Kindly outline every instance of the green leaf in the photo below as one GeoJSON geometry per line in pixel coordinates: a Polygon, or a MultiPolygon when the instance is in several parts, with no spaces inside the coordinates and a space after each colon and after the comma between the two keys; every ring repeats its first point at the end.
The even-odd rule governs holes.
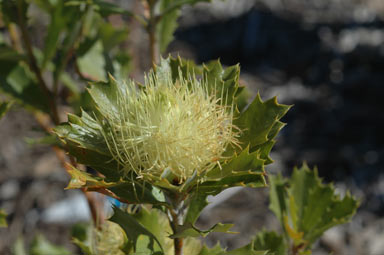
{"type": "Polygon", "coordinates": [[[140,182],[135,180],[136,178],[132,176],[132,180],[122,180],[115,182],[110,182],[105,180],[104,178],[93,176],[83,171],[81,171],[71,166],[71,169],[67,170],[71,177],[71,179],[66,189],[71,189],[82,188],[88,191],[95,191],[109,196],[117,199],[123,202],[130,204],[142,204],[167,205],[164,200],[158,200],[159,196],[155,196],[153,190],[152,186],[144,182],[140,182]]]}
{"type": "Polygon", "coordinates": [[[33,109],[38,110],[45,112],[49,112],[48,101],[46,96],[42,92],[39,88],[35,80],[33,75],[24,64],[20,63],[20,64],[12,60],[12,61],[5,59],[0,59],[0,90],[7,94],[13,98],[20,103],[28,107],[33,109]],[[6,67],[3,69],[1,68],[6,67]]]}
{"type": "Polygon", "coordinates": [[[264,160],[260,158],[260,154],[258,151],[249,153],[249,148],[245,148],[238,156],[236,155],[227,162],[220,166],[218,166],[207,173],[207,180],[220,180],[228,176],[233,175],[237,173],[246,172],[260,174],[264,174],[264,160]]]}
{"type": "Polygon", "coordinates": [[[96,81],[106,81],[106,75],[105,70],[106,62],[103,53],[103,45],[101,41],[98,41],[98,42],[94,44],[90,50],[84,55],[78,58],[77,61],[80,73],[85,77],[91,80],[96,81]]]}
{"type": "Polygon", "coordinates": [[[271,203],[270,207],[279,219],[286,233],[297,243],[302,243],[306,249],[328,229],[336,225],[348,222],[355,212],[358,206],[358,201],[348,194],[341,198],[335,194],[335,189],[331,184],[327,185],[323,184],[318,176],[316,169],[312,171],[305,163],[300,169],[295,168],[291,178],[285,181],[281,176],[277,177],[271,178],[271,191],[270,195],[271,203]]]}
{"type": "Polygon", "coordinates": [[[226,224],[218,223],[211,227],[210,229],[206,230],[201,230],[196,227],[192,224],[188,223],[185,224],[176,226],[176,231],[169,237],[171,238],[175,238],[196,237],[206,237],[209,233],[216,232],[220,232],[225,233],[234,234],[237,232],[232,232],[228,230],[233,227],[233,224],[226,224]]]}
{"type": "MultiPolygon", "coordinates": [[[[173,250],[174,241],[168,237],[173,232],[169,224],[169,221],[167,217],[163,212],[159,210],[154,208],[150,209],[150,210],[142,206],[141,209],[138,213],[132,215],[141,225],[150,230],[153,235],[157,238],[164,250],[164,254],[171,254],[173,250]]],[[[158,248],[155,252],[159,252],[162,250],[158,248]]],[[[184,253],[187,254],[189,253],[184,253]]]]}
{"type": "Polygon", "coordinates": [[[8,226],[7,221],[6,219],[7,215],[4,210],[0,210],[0,228],[5,227],[7,227],[8,226]]]}
{"type": "Polygon", "coordinates": [[[184,222],[185,223],[195,224],[196,221],[204,208],[208,205],[207,196],[207,195],[199,193],[194,193],[188,198],[189,202],[188,203],[189,205],[184,222]]]}
{"type": "Polygon", "coordinates": [[[269,231],[263,230],[257,234],[253,242],[254,246],[255,249],[260,250],[267,250],[275,255],[285,255],[287,250],[287,248],[284,242],[284,238],[280,235],[273,231],[269,231]]]}
{"type": "Polygon", "coordinates": [[[282,174],[278,174],[277,176],[270,175],[269,177],[270,189],[269,188],[270,203],[269,207],[272,212],[274,213],[281,223],[284,222],[284,217],[287,213],[288,201],[287,203],[286,192],[287,184],[286,182],[281,175],[282,174]]]}
{"type": "Polygon", "coordinates": [[[57,246],[50,243],[46,238],[41,235],[37,235],[33,241],[31,245],[30,252],[31,255],[68,255],[71,253],[63,247],[57,246]]]}
{"type": "Polygon", "coordinates": [[[274,143],[273,139],[284,125],[285,124],[279,121],[286,113],[291,106],[279,104],[278,105],[276,97],[263,102],[258,94],[254,100],[245,111],[240,114],[234,121],[234,124],[242,131],[240,134],[239,140],[243,148],[250,146],[250,151],[261,150],[264,159],[268,161],[265,163],[270,163],[271,161],[268,155],[274,143]]]}
{"type": "Polygon", "coordinates": [[[160,20],[156,26],[156,30],[159,43],[160,50],[161,54],[165,52],[169,44],[173,39],[173,34],[177,27],[177,20],[180,15],[180,10],[182,6],[188,4],[192,5],[198,2],[208,2],[211,0],[160,0],[158,4],[159,5],[160,15],[159,13],[160,20]]]}
{"type": "Polygon", "coordinates": [[[235,98],[241,90],[239,87],[240,67],[239,65],[230,66],[224,69],[221,64],[219,60],[215,60],[203,65],[203,77],[207,80],[209,87],[210,93],[216,93],[217,97],[220,98],[222,94],[226,96],[226,104],[231,105],[235,98]]]}
{"type": "Polygon", "coordinates": [[[45,38],[45,44],[43,50],[43,57],[42,68],[44,68],[48,62],[52,59],[56,52],[59,40],[60,35],[66,27],[67,20],[65,15],[64,8],[64,1],[59,1],[54,7],[52,11],[51,18],[48,28],[46,37],[45,38]]]}
{"type": "MultiPolygon", "coordinates": [[[[157,33],[159,44],[160,52],[163,53],[166,51],[168,45],[173,39],[173,34],[177,27],[177,20],[180,15],[180,10],[178,9],[172,10],[174,11],[169,12],[161,18],[160,22],[157,25],[157,33]]],[[[174,2],[176,1],[174,0],[161,0],[160,3],[160,11],[163,11],[174,2]]]]}
{"type": "Polygon", "coordinates": [[[138,253],[137,248],[144,249],[148,252],[149,251],[153,252],[159,249],[164,252],[163,248],[159,240],[146,228],[140,223],[131,215],[123,211],[116,207],[113,207],[114,213],[109,220],[118,224],[122,227],[126,234],[128,238],[129,242],[131,242],[134,248],[138,253]],[[138,242],[140,238],[147,238],[149,243],[146,243],[145,247],[137,247],[138,242]]]}
{"type": "Polygon", "coordinates": [[[18,237],[12,247],[12,251],[13,253],[11,254],[16,255],[27,255],[27,253],[25,249],[24,242],[22,237],[18,237]]]}
{"type": "Polygon", "coordinates": [[[199,255],[220,255],[225,254],[225,249],[222,248],[218,242],[214,247],[210,248],[204,245],[202,248],[201,253],[200,251],[199,255]]]}
{"type": "Polygon", "coordinates": [[[116,46],[125,41],[128,35],[128,30],[127,28],[119,29],[115,28],[112,24],[105,22],[100,22],[99,35],[102,41],[103,45],[103,49],[108,52],[112,50],[112,48],[116,46]]]}
{"type": "Polygon", "coordinates": [[[93,4],[95,8],[95,10],[99,12],[101,16],[106,17],[115,14],[119,14],[131,16],[133,14],[129,11],[124,9],[117,5],[106,1],[100,0],[93,0],[93,4]]]}
{"type": "Polygon", "coordinates": [[[2,118],[11,107],[11,105],[14,103],[10,102],[4,102],[0,103],[0,119],[2,118]]]}

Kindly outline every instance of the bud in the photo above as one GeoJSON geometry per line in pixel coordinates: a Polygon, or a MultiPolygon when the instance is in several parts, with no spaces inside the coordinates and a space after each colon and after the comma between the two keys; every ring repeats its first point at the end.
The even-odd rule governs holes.
{"type": "Polygon", "coordinates": [[[232,123],[233,115],[233,106],[227,106],[227,97],[223,90],[219,93],[210,87],[204,79],[198,80],[195,76],[186,79],[181,76],[174,82],[170,73],[157,74],[152,72],[146,77],[144,86],[139,89],[133,81],[126,83],[119,83],[116,93],[117,109],[99,109],[104,118],[103,124],[103,135],[110,151],[114,158],[121,164],[123,173],[127,174],[132,170],[140,177],[151,175],[160,176],[166,171],[173,173],[180,183],[192,175],[195,171],[199,174],[212,169],[223,156],[222,155],[228,145],[237,143],[235,128],[232,123]]]}
{"type": "Polygon", "coordinates": [[[93,229],[93,239],[92,237],[93,245],[91,246],[93,249],[93,254],[98,255],[122,255],[126,254],[120,249],[123,247],[126,240],[125,233],[118,224],[108,221],[106,221],[101,227],[101,229],[93,229]]]}

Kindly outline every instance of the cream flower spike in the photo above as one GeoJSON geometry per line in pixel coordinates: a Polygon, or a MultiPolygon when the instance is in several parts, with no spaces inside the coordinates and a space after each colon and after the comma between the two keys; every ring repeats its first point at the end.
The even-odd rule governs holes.
{"type": "Polygon", "coordinates": [[[161,76],[152,71],[145,79],[145,85],[139,89],[132,80],[125,83],[119,83],[116,94],[117,102],[115,111],[104,112],[100,109],[106,120],[108,128],[103,130],[103,134],[109,149],[114,158],[120,163],[125,174],[127,174],[133,169],[139,177],[146,175],[162,176],[167,171],[173,173],[180,184],[196,171],[198,175],[213,168],[223,157],[222,155],[228,145],[237,145],[237,128],[232,124],[233,116],[233,105],[228,107],[225,92],[217,93],[213,90],[210,94],[208,85],[206,80],[193,77],[186,79],[181,76],[174,83],[170,73],[161,76]],[[216,97],[219,93],[222,97],[216,97]]]}

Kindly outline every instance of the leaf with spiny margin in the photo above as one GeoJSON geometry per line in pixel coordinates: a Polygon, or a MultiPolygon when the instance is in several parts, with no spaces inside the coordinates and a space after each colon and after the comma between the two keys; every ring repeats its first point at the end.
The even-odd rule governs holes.
{"type": "Polygon", "coordinates": [[[124,90],[125,86],[122,81],[117,81],[110,75],[107,82],[94,82],[88,87],[88,91],[95,104],[97,109],[105,116],[119,114],[118,97],[119,93],[124,94],[127,92],[124,90]]]}
{"type": "Polygon", "coordinates": [[[180,57],[175,58],[169,57],[166,59],[161,59],[160,63],[156,70],[157,74],[165,73],[167,75],[171,71],[173,81],[177,80],[181,76],[186,79],[199,75],[207,82],[209,93],[216,93],[217,98],[221,98],[222,94],[228,100],[224,103],[231,105],[233,101],[242,91],[244,87],[239,87],[240,65],[235,65],[223,68],[219,60],[209,62],[208,64],[202,66],[198,66],[193,63],[193,61],[183,59],[180,57]]]}
{"type": "MultiPolygon", "coordinates": [[[[151,232],[157,239],[161,245],[164,250],[164,254],[172,254],[174,242],[169,236],[172,232],[171,226],[169,225],[169,221],[165,213],[159,210],[154,208],[148,209],[143,206],[139,212],[131,215],[133,217],[143,226],[147,229],[151,231],[151,232]]],[[[161,251],[159,247],[156,248],[159,248],[152,251],[156,252],[160,252],[161,251]]]]}
{"type": "Polygon", "coordinates": [[[258,93],[257,96],[244,112],[240,113],[239,116],[234,119],[234,124],[242,131],[239,136],[238,139],[243,148],[249,146],[251,152],[257,150],[261,151],[263,157],[267,162],[265,163],[271,163],[272,161],[269,157],[269,153],[274,143],[274,139],[277,134],[285,124],[279,121],[284,116],[291,106],[279,104],[278,105],[276,97],[270,99],[264,102],[261,99],[258,93]]]}
{"type": "Polygon", "coordinates": [[[71,114],[68,115],[68,122],[61,124],[53,129],[54,133],[65,143],[68,152],[78,160],[76,162],[89,166],[106,176],[108,180],[118,180],[121,176],[119,172],[120,168],[118,162],[115,161],[109,151],[101,131],[102,128],[96,120],[84,111],[82,111],[81,117],[71,114]]]}
{"type": "Polygon", "coordinates": [[[7,111],[11,108],[12,102],[3,102],[1,103],[0,104],[0,119],[5,115],[7,111]]]}
{"type": "Polygon", "coordinates": [[[155,251],[159,249],[164,253],[164,250],[160,242],[157,237],[153,234],[136,219],[131,215],[129,213],[125,212],[114,206],[113,208],[114,212],[113,216],[109,220],[118,224],[122,227],[126,234],[129,242],[133,245],[135,251],[137,251],[137,248],[145,249],[149,249],[149,251],[155,251]],[[142,239],[140,243],[139,240],[144,238],[148,238],[148,242],[145,246],[147,247],[140,246],[139,248],[136,244],[143,244],[142,239]]]}
{"type": "Polygon", "coordinates": [[[195,224],[198,218],[202,211],[208,204],[207,197],[209,195],[197,193],[192,193],[192,194],[189,198],[188,196],[188,200],[187,204],[189,204],[184,222],[184,224],[186,223],[195,224]]]}
{"type": "Polygon", "coordinates": [[[133,178],[130,180],[124,180],[122,179],[116,182],[109,182],[104,179],[105,178],[93,176],[83,171],[79,170],[72,166],[70,166],[71,168],[67,170],[71,177],[71,179],[66,189],[73,189],[82,188],[88,191],[92,191],[99,192],[117,199],[125,203],[132,204],[140,204],[167,205],[164,199],[165,198],[161,199],[160,195],[154,194],[158,191],[148,183],[137,181],[133,178]]]}
{"type": "Polygon", "coordinates": [[[204,245],[202,248],[200,253],[198,254],[201,255],[220,255],[225,253],[225,249],[222,248],[218,242],[214,247],[210,248],[204,245]]]}
{"type": "Polygon", "coordinates": [[[209,234],[213,232],[219,232],[223,233],[236,234],[236,232],[232,232],[228,230],[233,227],[233,224],[226,224],[218,223],[211,227],[210,229],[206,230],[201,230],[196,227],[192,224],[188,223],[185,224],[176,226],[176,232],[171,235],[170,238],[175,238],[196,237],[205,237],[209,234]]]}
{"type": "Polygon", "coordinates": [[[196,187],[196,192],[212,195],[218,194],[223,190],[227,188],[237,186],[260,187],[264,187],[266,186],[264,166],[264,160],[260,158],[260,153],[257,151],[249,153],[249,148],[246,148],[238,155],[233,156],[228,162],[216,167],[207,173],[204,181],[196,187]]]}
{"type": "Polygon", "coordinates": [[[6,219],[7,215],[4,210],[0,210],[0,228],[2,227],[6,227],[8,226],[7,221],[6,219]]]}
{"type": "Polygon", "coordinates": [[[195,64],[194,61],[182,58],[179,56],[175,58],[174,58],[170,56],[164,61],[167,61],[171,70],[172,78],[174,82],[178,79],[181,74],[183,78],[187,79],[196,75],[201,75],[202,73],[202,67],[195,64]]]}
{"type": "Polygon", "coordinates": [[[157,16],[160,18],[158,23],[156,25],[156,31],[159,43],[160,52],[163,53],[165,52],[169,44],[173,39],[173,34],[177,27],[177,20],[180,15],[182,6],[188,4],[192,5],[198,2],[210,2],[210,0],[161,0],[158,2],[160,14],[157,16]]]}
{"type": "Polygon", "coordinates": [[[317,169],[311,170],[305,163],[300,169],[295,168],[291,178],[285,181],[281,177],[277,178],[271,178],[271,208],[279,219],[284,229],[297,244],[299,242],[308,247],[328,229],[336,225],[348,222],[355,212],[358,206],[358,202],[348,193],[342,198],[336,195],[334,187],[330,184],[328,185],[322,184],[321,180],[318,176],[317,169]]]}
{"type": "Polygon", "coordinates": [[[254,248],[260,250],[267,250],[271,253],[275,255],[285,255],[287,250],[286,244],[285,244],[283,236],[280,235],[273,231],[269,231],[263,230],[257,234],[254,240],[252,241],[254,245],[254,248]]]}
{"type": "Polygon", "coordinates": [[[247,147],[238,155],[236,155],[229,160],[229,162],[222,164],[220,168],[219,165],[207,173],[206,178],[208,180],[221,180],[221,179],[232,175],[236,173],[249,171],[253,173],[264,174],[264,160],[260,158],[260,153],[257,151],[250,153],[249,151],[249,147],[247,147]]]}
{"type": "Polygon", "coordinates": [[[226,104],[231,105],[237,95],[242,91],[242,87],[239,87],[240,69],[239,64],[228,67],[224,69],[221,64],[219,60],[215,60],[203,65],[203,70],[202,74],[204,79],[206,79],[208,84],[208,88],[211,93],[216,93],[217,98],[221,98],[223,94],[223,96],[227,101],[222,103],[228,103],[226,104]]]}

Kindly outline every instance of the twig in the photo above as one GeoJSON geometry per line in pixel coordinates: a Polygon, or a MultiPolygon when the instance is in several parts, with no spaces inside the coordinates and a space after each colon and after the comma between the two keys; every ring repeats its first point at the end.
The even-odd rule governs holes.
{"type": "Polygon", "coordinates": [[[156,28],[158,21],[158,20],[155,14],[155,7],[157,0],[148,0],[148,7],[147,7],[149,12],[148,23],[146,28],[149,38],[149,45],[151,64],[154,71],[156,67],[156,63],[158,63],[159,55],[157,42],[156,33],[156,28]]]}
{"type": "Polygon", "coordinates": [[[23,15],[23,2],[20,0],[17,2],[18,20],[19,25],[21,32],[21,36],[27,53],[28,59],[28,64],[30,68],[35,74],[38,81],[38,85],[45,95],[46,96],[50,106],[51,116],[53,121],[56,125],[60,122],[56,104],[54,100],[53,96],[51,92],[48,88],[42,76],[41,70],[38,66],[37,61],[33,53],[33,51],[30,37],[29,36],[26,25],[23,15]]]}

